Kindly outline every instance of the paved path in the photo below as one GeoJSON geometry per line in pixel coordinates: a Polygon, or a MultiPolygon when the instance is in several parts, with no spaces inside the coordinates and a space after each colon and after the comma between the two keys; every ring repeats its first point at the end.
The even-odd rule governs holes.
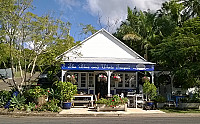
{"type": "Polygon", "coordinates": [[[127,112],[123,111],[113,111],[105,112],[107,111],[103,112],[96,112],[96,110],[95,109],[81,108],[72,108],[68,110],[67,109],[63,110],[58,114],[63,115],[81,115],[85,116],[90,115],[115,115],[119,116],[120,115],[124,115],[139,114],[163,114],[166,113],[159,110],[144,110],[137,108],[129,108],[128,107],[127,112]]]}

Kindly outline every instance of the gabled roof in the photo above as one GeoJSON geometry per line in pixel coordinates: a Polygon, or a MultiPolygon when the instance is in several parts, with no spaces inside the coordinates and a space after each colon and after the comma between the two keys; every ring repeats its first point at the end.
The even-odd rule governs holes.
{"type": "Polygon", "coordinates": [[[114,63],[118,63],[116,62],[123,63],[149,63],[154,64],[146,61],[143,57],[138,54],[133,50],[126,45],[111,34],[104,29],[102,29],[100,30],[83,41],[79,44],[70,49],[59,56],[57,58],[63,57],[62,61],[67,62],[97,62],[114,63]]]}

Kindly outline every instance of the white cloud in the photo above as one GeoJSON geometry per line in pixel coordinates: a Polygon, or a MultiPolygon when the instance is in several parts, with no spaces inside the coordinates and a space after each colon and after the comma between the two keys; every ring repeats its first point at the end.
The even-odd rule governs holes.
{"type": "Polygon", "coordinates": [[[121,23],[118,23],[116,24],[117,21],[120,22],[126,19],[127,15],[127,6],[131,7],[129,8],[133,8],[136,6],[137,9],[144,10],[151,9],[149,10],[155,11],[160,8],[162,3],[168,0],[87,0],[87,5],[85,6],[90,13],[95,16],[101,15],[101,20],[104,25],[106,25],[108,24],[108,20],[109,18],[109,23],[111,26],[111,32],[115,30],[120,24],[121,23]]]}
{"type": "Polygon", "coordinates": [[[111,26],[109,31],[112,32],[116,30],[116,29],[120,24],[120,22],[125,20],[127,16],[127,7],[133,8],[136,6],[137,9],[144,10],[151,9],[149,10],[155,11],[161,7],[161,4],[165,1],[169,1],[167,0],[55,0],[65,8],[67,7],[68,8],[72,11],[73,7],[79,7],[83,9],[88,11],[91,15],[96,16],[100,16],[101,22],[103,25],[107,25],[109,24],[111,26]]]}

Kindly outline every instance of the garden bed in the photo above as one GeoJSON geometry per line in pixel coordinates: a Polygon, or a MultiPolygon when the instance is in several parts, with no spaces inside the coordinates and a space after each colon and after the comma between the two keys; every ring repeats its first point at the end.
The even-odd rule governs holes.
{"type": "Polygon", "coordinates": [[[127,104],[119,105],[112,107],[108,106],[104,104],[97,104],[97,112],[102,111],[127,111],[127,104]]]}

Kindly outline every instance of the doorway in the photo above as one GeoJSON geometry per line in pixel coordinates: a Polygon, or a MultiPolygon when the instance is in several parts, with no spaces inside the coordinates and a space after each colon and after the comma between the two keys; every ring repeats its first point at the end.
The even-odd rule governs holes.
{"type": "Polygon", "coordinates": [[[99,75],[95,75],[95,95],[97,95],[97,97],[99,93],[99,99],[100,98],[106,98],[108,91],[108,86],[107,81],[103,81],[99,80],[98,81],[99,75]]]}

